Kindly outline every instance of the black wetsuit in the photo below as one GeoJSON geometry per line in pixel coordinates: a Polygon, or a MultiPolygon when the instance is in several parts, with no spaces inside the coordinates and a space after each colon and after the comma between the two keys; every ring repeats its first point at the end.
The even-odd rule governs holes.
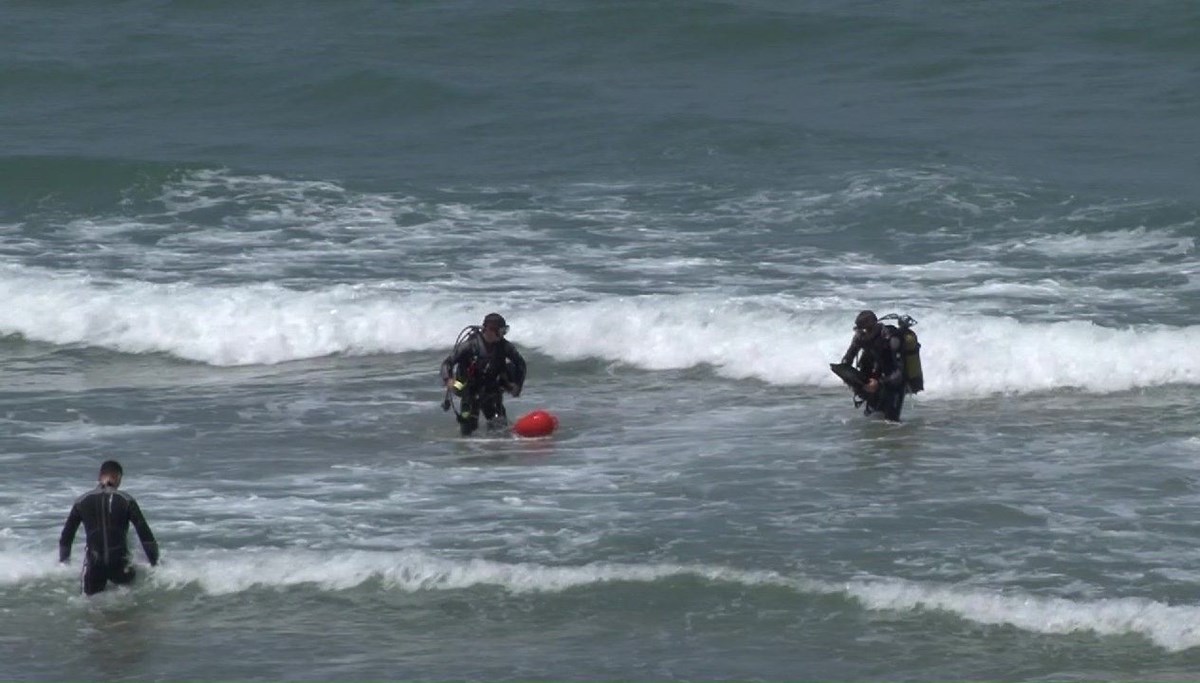
{"type": "Polygon", "coordinates": [[[902,338],[897,329],[891,326],[879,325],[874,334],[863,339],[860,343],[863,352],[859,367],[864,371],[864,375],[877,379],[879,383],[879,388],[867,401],[865,413],[882,412],[886,420],[899,421],[906,391],[905,367],[902,338]]]}
{"type": "Polygon", "coordinates": [[[84,594],[91,595],[105,589],[108,581],[125,585],[133,580],[134,572],[130,562],[127,540],[129,525],[134,526],[150,564],[156,566],[159,556],[157,543],[145,518],[133,497],[112,487],[99,486],[76,500],[63,527],[59,544],[59,562],[67,562],[70,557],[73,540],[80,523],[84,526],[86,541],[86,556],[83,569],[82,586],[84,594]]]}
{"type": "Polygon", "coordinates": [[[498,427],[508,423],[503,401],[503,390],[507,388],[518,394],[525,380],[526,362],[513,344],[502,338],[492,344],[487,344],[480,333],[474,333],[461,342],[443,362],[440,371],[442,381],[446,384],[452,377],[463,382],[465,386],[461,393],[461,411],[458,416],[461,433],[468,436],[478,428],[480,412],[488,421],[489,427],[498,427]]]}

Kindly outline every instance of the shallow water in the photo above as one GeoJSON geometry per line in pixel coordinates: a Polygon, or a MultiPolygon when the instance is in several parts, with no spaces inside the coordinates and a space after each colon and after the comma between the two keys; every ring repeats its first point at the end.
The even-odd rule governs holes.
{"type": "Polygon", "coordinates": [[[1195,534],[1200,453],[1195,386],[1200,382],[1195,131],[1196,10],[1186,3],[1070,5],[712,2],[682,10],[662,3],[391,6],[365,2],[236,8],[213,2],[138,3],[95,9],[17,5],[0,9],[4,141],[0,155],[0,466],[16,484],[0,497],[1,676],[14,679],[990,679],[1190,678],[1200,663],[1195,534]],[[461,438],[441,403],[436,369],[461,327],[501,310],[531,367],[525,394],[507,402],[512,416],[548,407],[562,424],[552,439],[461,438]],[[105,458],[117,457],[164,550],[134,589],[80,598],[76,567],[54,563],[61,521],[105,458]],[[827,366],[844,352],[854,314],[864,307],[916,317],[928,390],[910,399],[898,426],[862,417],[827,366]]]}

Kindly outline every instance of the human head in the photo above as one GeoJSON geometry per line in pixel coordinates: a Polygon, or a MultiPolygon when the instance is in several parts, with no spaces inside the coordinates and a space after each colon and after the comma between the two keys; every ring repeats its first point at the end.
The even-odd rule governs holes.
{"type": "Polygon", "coordinates": [[[862,310],[856,317],[854,323],[856,332],[864,334],[868,334],[875,330],[878,322],[876,314],[870,310],[862,310]]]}
{"type": "Polygon", "coordinates": [[[486,315],[483,320],[482,327],[485,338],[491,341],[504,337],[508,330],[508,326],[503,316],[494,312],[486,315]]]}
{"type": "Polygon", "coordinates": [[[119,462],[113,460],[109,460],[102,463],[99,472],[98,479],[101,484],[115,487],[120,485],[123,474],[123,469],[119,462]]]}

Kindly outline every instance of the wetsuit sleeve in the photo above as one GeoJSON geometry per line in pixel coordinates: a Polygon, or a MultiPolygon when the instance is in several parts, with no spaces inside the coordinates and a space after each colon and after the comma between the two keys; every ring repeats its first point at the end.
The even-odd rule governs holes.
{"type": "Polygon", "coordinates": [[[67,562],[70,558],[72,545],[78,528],[82,521],[82,517],[79,511],[78,505],[73,505],[64,525],[60,536],[59,545],[59,562],[67,562]]]}
{"type": "Polygon", "coordinates": [[[513,344],[507,343],[506,356],[512,363],[515,376],[512,378],[512,382],[518,387],[522,387],[526,377],[526,362],[522,356],[513,344]]]}
{"type": "Polygon", "coordinates": [[[856,333],[853,337],[851,342],[841,361],[842,364],[851,365],[861,349],[861,345],[858,333],[856,333]]]}
{"type": "Polygon", "coordinates": [[[157,565],[159,557],[159,551],[157,542],[139,506],[135,500],[129,500],[129,513],[130,521],[134,527],[151,566],[157,565]]]}

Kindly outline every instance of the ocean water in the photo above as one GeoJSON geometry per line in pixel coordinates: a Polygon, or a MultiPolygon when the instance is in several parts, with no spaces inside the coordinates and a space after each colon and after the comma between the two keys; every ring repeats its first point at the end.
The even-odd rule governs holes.
{"type": "Polygon", "coordinates": [[[1076,3],[727,0],[704,2],[229,2],[214,0],[43,3],[0,2],[0,468],[0,678],[8,680],[963,680],[1194,679],[1200,676],[1200,255],[1200,8],[1182,0],[1076,3]],[[461,328],[499,310],[531,366],[524,395],[506,402],[513,416],[544,407],[560,417],[551,439],[461,438],[441,403],[437,368],[461,328]],[[86,599],[78,595],[79,538],[69,567],[55,562],[60,525],[105,458],[117,458],[161,543],[164,561],[133,586],[86,599]],[[917,318],[928,389],[909,399],[900,425],[863,417],[827,366],[841,357],[861,308],[917,318]]]}

